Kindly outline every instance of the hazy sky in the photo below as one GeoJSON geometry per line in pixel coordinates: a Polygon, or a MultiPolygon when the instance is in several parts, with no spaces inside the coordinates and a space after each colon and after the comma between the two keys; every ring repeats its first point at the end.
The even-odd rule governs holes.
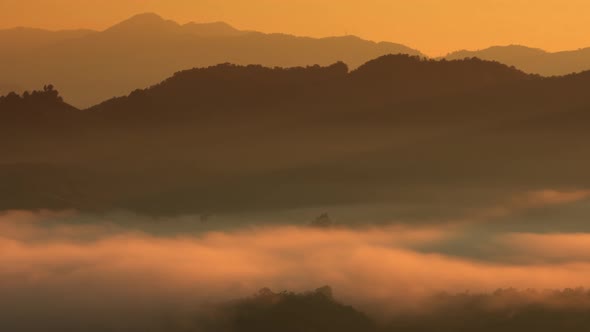
{"type": "Polygon", "coordinates": [[[590,1],[584,0],[368,0],[102,0],[0,0],[0,28],[19,26],[30,26],[54,29],[77,28],[81,27],[99,29],[107,27],[134,14],[149,11],[183,23],[190,21],[225,21],[239,28],[270,32],[282,32],[300,35],[319,36],[354,34],[369,39],[399,42],[419,49],[430,55],[438,55],[457,49],[476,49],[498,44],[524,44],[549,50],[577,49],[590,46],[590,1]]]}

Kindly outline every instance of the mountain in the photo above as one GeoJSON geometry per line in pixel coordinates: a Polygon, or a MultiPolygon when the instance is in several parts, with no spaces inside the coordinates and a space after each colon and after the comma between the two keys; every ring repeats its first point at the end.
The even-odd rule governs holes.
{"type": "MultiPolygon", "coordinates": [[[[17,86],[23,89],[30,89],[50,83],[58,87],[67,101],[79,107],[88,107],[113,96],[124,95],[139,87],[147,87],[164,79],[177,71],[195,67],[202,67],[228,62],[239,64],[261,64],[272,67],[277,66],[286,67],[318,64],[327,65],[339,61],[343,61],[354,67],[380,55],[404,53],[419,56],[419,51],[394,43],[377,43],[350,36],[319,39],[278,34],[265,34],[256,32],[240,31],[224,23],[197,24],[191,23],[182,25],[153,14],[140,14],[101,32],[53,32],[34,30],[37,37],[24,38],[21,29],[0,31],[0,41],[5,41],[2,45],[10,45],[14,52],[0,52],[0,86],[17,86]],[[13,40],[23,40],[20,46],[13,40]]],[[[0,93],[9,93],[6,89],[0,93]]]]}
{"type": "Polygon", "coordinates": [[[523,46],[512,45],[508,46],[496,46],[477,51],[460,51],[449,54],[444,58],[452,60],[476,57],[481,59],[500,62],[510,66],[514,66],[526,72],[548,76],[556,76],[590,70],[590,48],[586,48],[573,51],[567,51],[551,53],[538,49],[530,48],[523,46]]]}
{"type": "Polygon", "coordinates": [[[132,35],[139,37],[148,35],[169,34],[188,34],[203,37],[225,37],[242,35],[247,33],[236,29],[224,22],[204,23],[199,23],[191,22],[184,25],[181,25],[171,20],[166,20],[154,13],[146,13],[134,16],[129,19],[119,23],[105,30],[103,33],[117,35],[132,35]]]}
{"type": "Polygon", "coordinates": [[[586,176],[590,159],[581,157],[590,141],[587,126],[590,121],[590,98],[587,93],[590,72],[553,78],[526,74],[501,64],[477,59],[454,61],[438,61],[400,55],[379,57],[351,71],[343,62],[324,67],[272,68],[254,65],[245,66],[226,64],[182,71],[148,89],[139,89],[126,96],[114,98],[85,110],[77,110],[62,102],[51,87],[33,95],[0,97],[0,149],[3,153],[0,165],[0,209],[74,208],[95,211],[128,210],[149,214],[213,214],[374,204],[384,204],[394,211],[388,217],[441,217],[448,213],[459,214],[480,205],[487,206],[513,193],[542,188],[584,188],[590,185],[586,176]]]}

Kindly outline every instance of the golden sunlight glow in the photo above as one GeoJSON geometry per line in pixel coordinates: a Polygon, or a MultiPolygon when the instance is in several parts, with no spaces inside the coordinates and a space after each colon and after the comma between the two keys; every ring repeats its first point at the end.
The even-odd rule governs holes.
{"type": "Polygon", "coordinates": [[[416,0],[409,1],[391,0],[181,0],[104,0],[100,1],[80,0],[1,0],[0,5],[0,28],[27,26],[54,29],[88,28],[103,29],[135,14],[145,12],[155,12],[165,17],[182,23],[193,22],[225,21],[241,29],[315,36],[326,36],[352,34],[373,40],[386,40],[405,44],[433,56],[460,49],[479,49],[494,45],[521,44],[553,51],[580,48],[590,46],[590,22],[587,18],[590,8],[590,2],[586,0],[416,0]]]}

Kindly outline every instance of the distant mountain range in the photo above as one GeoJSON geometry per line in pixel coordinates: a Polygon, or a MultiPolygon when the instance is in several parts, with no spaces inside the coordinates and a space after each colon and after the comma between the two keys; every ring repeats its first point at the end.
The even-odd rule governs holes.
{"type": "MultiPolygon", "coordinates": [[[[50,83],[55,85],[69,103],[82,108],[89,107],[114,96],[126,95],[136,88],[148,87],[179,71],[196,67],[204,67],[228,62],[241,65],[256,64],[284,67],[312,65],[327,65],[341,60],[353,68],[382,55],[393,54],[424,55],[417,50],[399,44],[384,42],[377,43],[352,36],[321,38],[298,37],[284,34],[267,34],[251,31],[241,31],[225,23],[190,23],[182,25],[150,13],[138,15],[100,32],[89,30],[55,31],[27,28],[0,30],[0,95],[13,91],[21,92],[34,89],[50,83]]],[[[590,48],[564,52],[550,53],[537,49],[514,45],[510,46],[497,46],[477,51],[460,51],[449,54],[445,58],[449,60],[476,57],[481,59],[500,62],[527,72],[545,76],[562,75],[590,69],[590,48]]]]}
{"type": "Polygon", "coordinates": [[[587,127],[590,122],[590,72],[553,78],[531,75],[495,62],[479,60],[436,61],[401,55],[379,57],[351,71],[343,62],[324,67],[275,68],[226,64],[182,71],[152,87],[136,90],[127,96],[114,98],[82,111],[67,105],[52,87],[22,96],[11,94],[0,99],[0,184],[0,209],[72,208],[105,211],[122,209],[151,214],[221,213],[383,203],[396,208],[402,217],[430,215],[437,218],[451,211],[456,214],[481,204],[500,201],[511,193],[548,188],[589,188],[590,158],[586,158],[590,137],[587,127]]]}
{"type": "Polygon", "coordinates": [[[539,74],[545,76],[556,76],[590,70],[590,48],[586,48],[573,51],[567,51],[551,53],[538,49],[515,45],[508,46],[497,46],[477,51],[460,51],[449,54],[444,58],[452,60],[476,57],[484,60],[497,61],[507,65],[512,66],[529,73],[539,74]]]}
{"type": "Polygon", "coordinates": [[[402,54],[422,55],[417,51],[399,44],[382,42],[377,43],[350,36],[319,39],[278,34],[266,34],[248,31],[240,31],[224,23],[197,24],[193,23],[182,25],[153,14],[141,14],[100,32],[85,30],[49,32],[44,30],[20,28],[0,31],[0,93],[8,93],[10,88],[32,89],[51,83],[58,87],[67,101],[79,107],[88,107],[111,97],[126,94],[138,87],[147,87],[160,81],[180,70],[229,62],[237,64],[259,64],[286,67],[318,64],[323,66],[342,60],[354,68],[369,60],[385,54],[402,54]]]}

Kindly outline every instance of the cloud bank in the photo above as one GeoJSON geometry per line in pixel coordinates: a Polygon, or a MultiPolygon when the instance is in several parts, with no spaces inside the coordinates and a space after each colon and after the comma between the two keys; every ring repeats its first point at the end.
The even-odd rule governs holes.
{"type": "Polygon", "coordinates": [[[590,242],[590,234],[498,234],[492,245],[518,259],[504,262],[471,259],[441,254],[427,249],[438,243],[452,241],[455,236],[465,236],[466,230],[455,227],[424,227],[390,226],[357,229],[337,228],[323,229],[290,226],[268,227],[251,227],[223,232],[211,232],[178,236],[157,236],[109,224],[98,218],[95,223],[66,224],[54,221],[62,217],[77,218],[73,212],[58,213],[7,212],[0,216],[0,325],[4,328],[33,328],[58,323],[59,328],[87,328],[116,325],[121,328],[142,323],[154,327],[154,321],[196,310],[204,306],[250,295],[262,287],[300,292],[330,284],[339,300],[376,314],[390,314],[428,310],[431,296],[438,292],[491,292],[498,288],[551,289],[585,286],[590,278],[590,257],[586,243],[590,242]]]}

